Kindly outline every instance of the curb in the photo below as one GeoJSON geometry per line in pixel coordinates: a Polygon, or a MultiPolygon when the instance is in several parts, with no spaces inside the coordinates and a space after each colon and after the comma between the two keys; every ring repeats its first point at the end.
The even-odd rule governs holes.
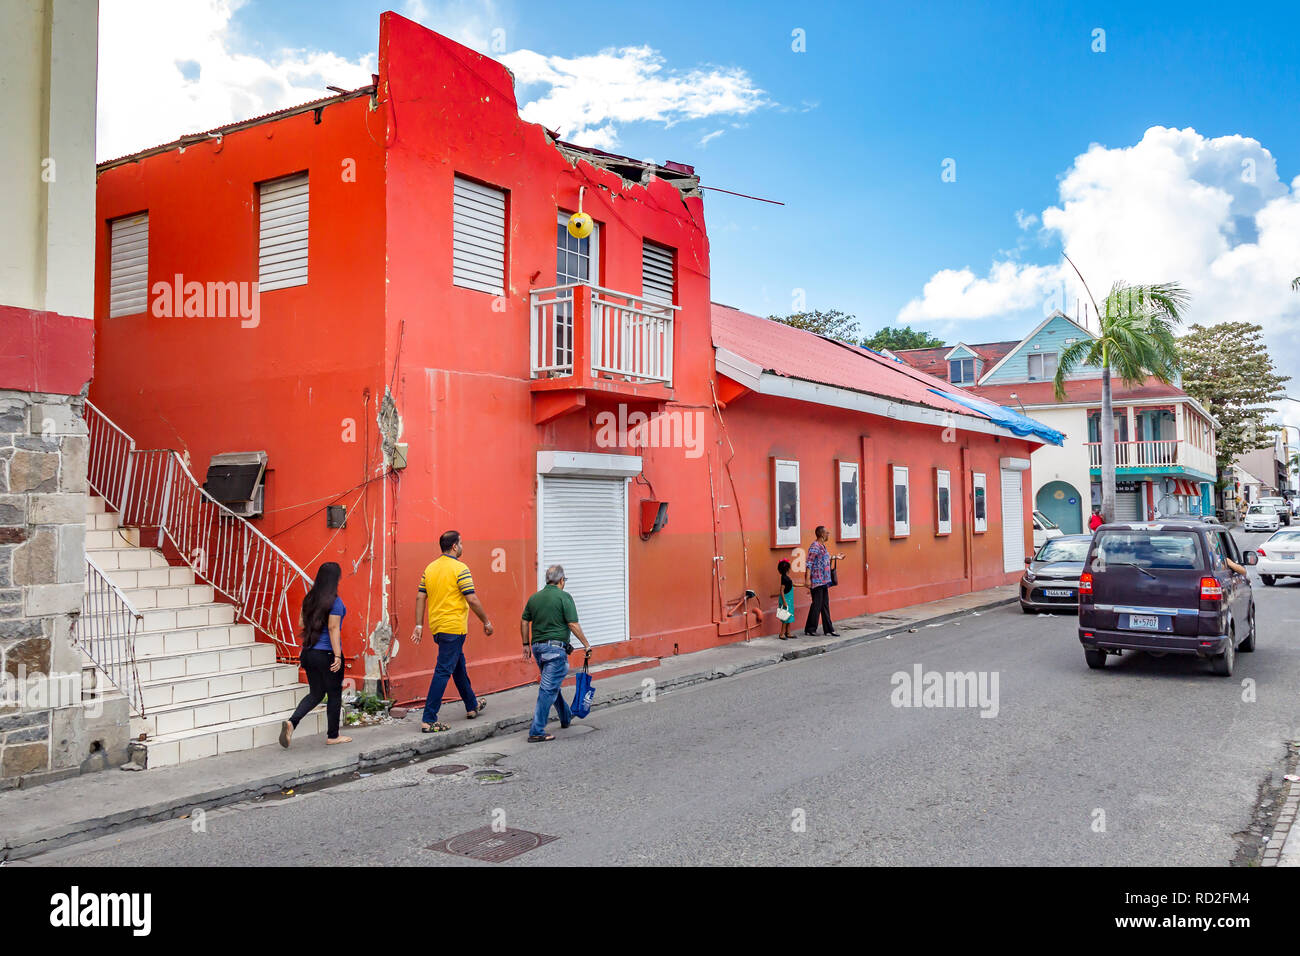
{"type": "MultiPolygon", "coordinates": [[[[526,727],[532,719],[529,714],[432,735],[416,735],[413,739],[338,758],[335,762],[308,770],[290,769],[253,780],[68,824],[51,827],[23,836],[20,842],[10,843],[8,837],[0,838],[0,861],[26,859],[52,850],[89,841],[133,826],[180,818],[196,809],[211,810],[289,789],[453,750],[526,727]]],[[[879,640],[929,624],[941,623],[1017,602],[1019,596],[1010,596],[940,615],[856,634],[846,629],[847,636],[834,641],[776,652],[746,662],[720,665],[670,678],[655,678],[657,690],[684,688],[786,662],[807,658],[879,640]]],[[[636,686],[597,698],[592,709],[599,710],[634,701],[642,695],[636,686]]],[[[1300,789],[1292,797],[1300,800],[1300,789]]]]}
{"type": "MultiPolygon", "coordinates": [[[[1300,844],[1300,826],[1296,826],[1296,818],[1300,811],[1300,782],[1287,780],[1281,800],[1281,805],[1274,828],[1266,845],[1259,864],[1262,867],[1275,867],[1281,865],[1281,859],[1289,842],[1300,844]]],[[[1300,749],[1300,742],[1296,742],[1291,745],[1293,753],[1300,749]]]]}

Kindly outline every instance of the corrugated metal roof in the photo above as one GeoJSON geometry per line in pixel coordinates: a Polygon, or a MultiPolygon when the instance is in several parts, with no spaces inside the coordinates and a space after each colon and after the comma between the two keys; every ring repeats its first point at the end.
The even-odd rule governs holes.
{"type": "MultiPolygon", "coordinates": [[[[1017,400],[1009,394],[1015,391],[1019,402],[1025,405],[1059,405],[1052,381],[1036,382],[1003,384],[971,387],[968,391],[999,404],[1014,406],[1017,400]]],[[[1172,384],[1164,384],[1152,375],[1142,384],[1135,387],[1126,385],[1118,379],[1112,379],[1112,400],[1127,401],[1164,398],[1176,399],[1188,397],[1184,390],[1172,384]]],[[[1101,403],[1102,381],[1099,377],[1066,381],[1066,403],[1092,402],[1101,403]]]]}
{"type": "MultiPolygon", "coordinates": [[[[945,380],[948,378],[948,367],[944,356],[957,346],[955,344],[932,348],[897,350],[890,350],[901,360],[912,367],[945,380]]],[[[967,344],[967,348],[975,352],[984,362],[984,371],[990,369],[1009,353],[1019,344],[1019,340],[978,344],[967,344]]]]}
{"type": "Polygon", "coordinates": [[[970,415],[972,410],[941,395],[936,391],[957,391],[956,387],[871,351],[839,342],[771,320],[752,315],[714,302],[711,309],[714,345],[732,352],[774,374],[843,388],[892,400],[928,407],[955,414],[970,415]]]}

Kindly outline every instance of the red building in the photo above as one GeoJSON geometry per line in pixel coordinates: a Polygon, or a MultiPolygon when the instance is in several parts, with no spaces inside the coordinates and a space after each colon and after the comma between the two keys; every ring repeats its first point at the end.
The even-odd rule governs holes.
{"type": "Polygon", "coordinates": [[[688,165],[654,165],[570,145],[518,117],[511,74],[501,65],[392,13],[383,14],[376,84],[102,164],[98,181],[97,359],[90,399],[145,447],[177,448],[201,481],[214,454],[265,451],[266,472],[254,523],[310,574],[325,559],[342,564],[348,674],[389,680],[398,699],[422,698],[435,659],[432,644],[409,644],[417,581],[445,529],[461,530],[479,594],[498,629],[489,639],[473,621],[467,651],[477,689],[490,691],[534,680],[537,669],[520,658],[515,620],[547,564],[562,562],[598,660],[662,657],[774,630],[775,562],[810,543],[815,524],[832,526],[846,555],[832,609],[839,616],[908,604],[1013,580],[1003,512],[1020,515],[1009,534],[1026,550],[1029,483],[1011,508],[1002,499],[999,470],[1020,468],[1039,443],[948,397],[949,387],[891,361],[710,303],[709,250],[698,180],[688,165]],[[576,240],[564,226],[579,208],[596,222],[591,236],[576,240]],[[938,528],[937,483],[945,482],[950,520],[938,528]],[[764,613],[731,612],[750,587],[764,613]]]}

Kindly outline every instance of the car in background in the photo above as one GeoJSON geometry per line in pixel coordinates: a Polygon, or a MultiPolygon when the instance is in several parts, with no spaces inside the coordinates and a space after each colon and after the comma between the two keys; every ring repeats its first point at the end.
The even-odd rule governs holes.
{"type": "Polygon", "coordinates": [[[1077,612],[1079,579],[1092,537],[1091,535],[1064,535],[1046,540],[1032,557],[1026,558],[1026,567],[1020,582],[1020,606],[1025,614],[1064,609],[1077,612]]]}
{"type": "Polygon", "coordinates": [[[1101,526],[1094,534],[1079,583],[1079,636],[1089,668],[1104,669],[1108,655],[1120,655],[1126,650],[1146,651],[1158,657],[1170,653],[1209,658],[1217,675],[1231,676],[1238,651],[1253,652],[1257,639],[1254,598],[1248,576],[1229,567],[1229,561],[1242,568],[1257,565],[1260,556],[1251,549],[1243,554],[1229,530],[1192,519],[1134,523],[1114,523],[1101,526]]]}
{"type": "Polygon", "coordinates": [[[1049,539],[1061,537],[1063,533],[1060,528],[1040,511],[1035,510],[1032,514],[1033,522],[1033,535],[1034,547],[1036,551],[1049,539]]]}
{"type": "Polygon", "coordinates": [[[1280,526],[1280,518],[1276,509],[1271,505],[1255,503],[1249,505],[1243,519],[1243,526],[1245,531],[1277,531],[1280,526]]]}
{"type": "Polygon", "coordinates": [[[1291,523],[1292,512],[1290,507],[1284,498],[1277,496],[1270,497],[1261,497],[1256,503],[1262,505],[1267,505],[1273,507],[1277,513],[1281,524],[1289,526],[1291,523]]]}
{"type": "Polygon", "coordinates": [[[1300,577],[1300,527],[1280,529],[1257,547],[1259,558],[1257,569],[1265,586],[1274,586],[1278,577],[1300,577]]]}

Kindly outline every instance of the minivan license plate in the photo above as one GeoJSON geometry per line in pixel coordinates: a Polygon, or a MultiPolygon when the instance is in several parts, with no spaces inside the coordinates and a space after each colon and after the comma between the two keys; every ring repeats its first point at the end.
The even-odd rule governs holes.
{"type": "Polygon", "coordinates": [[[1129,615],[1129,627],[1132,629],[1145,629],[1158,630],[1160,626],[1160,621],[1158,615],[1129,615]]]}
{"type": "Polygon", "coordinates": [[[1069,589],[1048,589],[1044,591],[1047,597],[1069,597],[1073,596],[1073,591],[1069,589]]]}

